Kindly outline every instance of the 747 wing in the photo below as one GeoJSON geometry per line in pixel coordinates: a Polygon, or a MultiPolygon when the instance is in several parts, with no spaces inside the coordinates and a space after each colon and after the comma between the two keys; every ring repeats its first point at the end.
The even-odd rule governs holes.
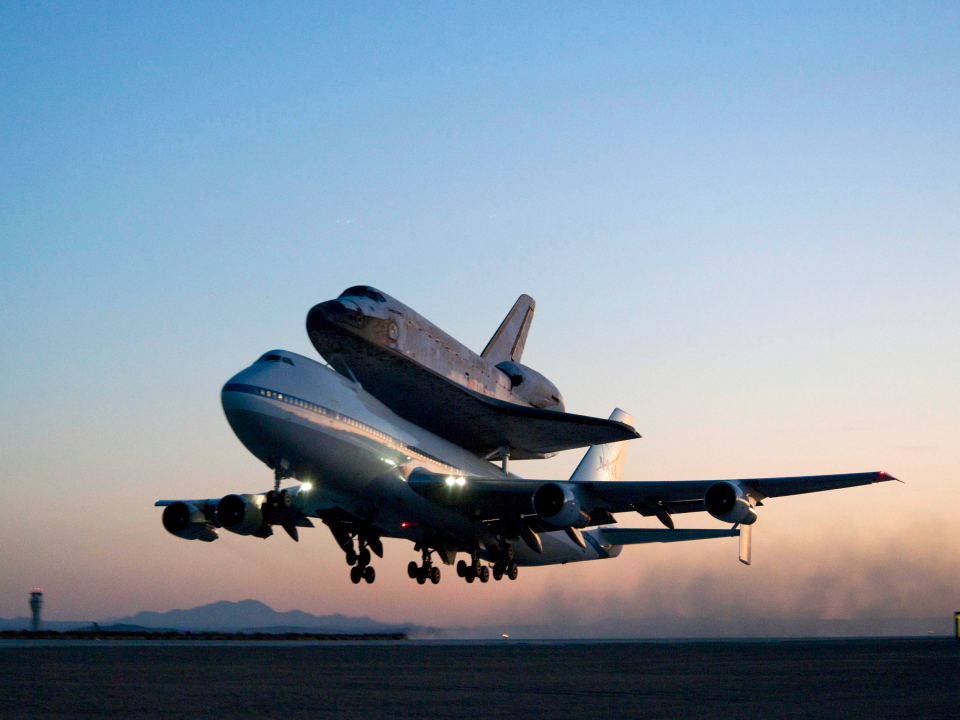
{"type": "Polygon", "coordinates": [[[535,518],[535,524],[554,528],[581,527],[613,522],[612,513],[635,511],[647,516],[657,516],[668,527],[673,528],[672,513],[706,511],[718,519],[732,523],[751,524],[756,518],[753,508],[767,498],[809,493],[865,485],[898,479],[883,471],[841,474],[771,478],[750,478],[726,480],[646,481],[559,481],[507,479],[503,480],[464,476],[448,476],[416,470],[408,477],[411,488],[427,499],[477,520],[492,520],[507,517],[535,518]]]}

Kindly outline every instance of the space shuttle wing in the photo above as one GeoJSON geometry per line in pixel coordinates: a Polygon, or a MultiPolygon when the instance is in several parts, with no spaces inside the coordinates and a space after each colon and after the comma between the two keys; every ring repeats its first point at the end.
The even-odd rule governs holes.
{"type": "Polygon", "coordinates": [[[473,446],[476,451],[485,453],[504,447],[509,447],[512,459],[531,459],[570,449],[606,444],[641,437],[634,428],[624,423],[600,418],[522,406],[486,397],[468,391],[472,397],[461,398],[460,411],[462,434],[456,442],[465,447],[473,446]]]}
{"type": "Polygon", "coordinates": [[[537,459],[564,450],[604,444],[641,437],[632,426],[617,421],[531,407],[491,398],[453,381],[434,371],[388,350],[369,348],[363,353],[350,354],[350,367],[360,379],[363,387],[400,416],[478,455],[486,455],[504,447],[508,448],[512,459],[537,459]]]}
{"type": "Polygon", "coordinates": [[[379,397],[402,416],[446,439],[479,455],[485,455],[504,447],[509,448],[511,459],[537,459],[565,450],[609,443],[641,437],[632,426],[612,420],[530,407],[492,398],[458,384],[422,366],[404,362],[403,371],[393,375],[391,385],[384,384],[377,388],[379,397]]]}

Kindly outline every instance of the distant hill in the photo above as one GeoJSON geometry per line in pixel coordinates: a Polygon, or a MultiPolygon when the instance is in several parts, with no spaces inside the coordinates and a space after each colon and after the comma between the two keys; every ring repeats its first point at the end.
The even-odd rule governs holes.
{"type": "Polygon", "coordinates": [[[153,629],[167,629],[191,631],[244,631],[277,632],[381,633],[407,632],[416,627],[410,624],[391,624],[378,622],[368,617],[354,617],[337,614],[319,616],[297,610],[278,612],[261,602],[254,600],[245,600],[237,602],[221,601],[189,609],[179,609],[161,613],[146,611],[122,618],[110,618],[98,621],[101,626],[136,626],[153,629]]]}
{"type": "MultiPolygon", "coordinates": [[[[221,601],[189,609],[180,609],[163,612],[144,611],[127,617],[99,619],[95,622],[104,630],[136,629],[196,631],[265,632],[273,633],[300,632],[340,634],[389,633],[405,633],[414,630],[429,630],[410,624],[392,624],[379,622],[367,617],[354,617],[337,614],[319,616],[297,610],[278,612],[261,602],[254,600],[245,600],[238,602],[221,601]]],[[[41,624],[43,629],[55,631],[85,630],[93,627],[93,621],[45,621],[41,624]]],[[[18,617],[10,619],[0,618],[0,631],[30,630],[30,617],[18,617]]]]}

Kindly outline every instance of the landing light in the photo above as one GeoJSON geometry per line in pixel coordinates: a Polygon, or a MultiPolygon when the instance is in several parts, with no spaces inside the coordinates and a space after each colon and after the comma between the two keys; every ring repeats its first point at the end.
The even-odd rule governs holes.
{"type": "Polygon", "coordinates": [[[456,485],[461,486],[465,485],[465,479],[462,477],[458,477],[456,480],[456,485]]]}
{"type": "Polygon", "coordinates": [[[455,478],[448,476],[445,481],[448,486],[453,486],[455,483],[455,478]]]}
{"type": "Polygon", "coordinates": [[[308,491],[312,489],[312,483],[308,482],[306,482],[301,484],[301,486],[300,490],[303,491],[308,491]]]}

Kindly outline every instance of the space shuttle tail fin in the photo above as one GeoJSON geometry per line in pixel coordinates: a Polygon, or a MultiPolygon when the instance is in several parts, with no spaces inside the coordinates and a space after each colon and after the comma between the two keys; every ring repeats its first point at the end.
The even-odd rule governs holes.
{"type": "MultiPolygon", "coordinates": [[[[627,440],[617,442],[591,446],[586,453],[571,477],[570,481],[583,481],[587,482],[604,481],[616,481],[621,479],[624,465],[627,446],[627,440]]],[[[617,407],[610,416],[610,420],[617,421],[633,427],[633,417],[617,407]]]]}
{"type": "Polygon", "coordinates": [[[535,308],[535,300],[526,294],[520,296],[480,355],[495,364],[506,361],[519,362],[521,358],[532,321],[535,308]]]}

